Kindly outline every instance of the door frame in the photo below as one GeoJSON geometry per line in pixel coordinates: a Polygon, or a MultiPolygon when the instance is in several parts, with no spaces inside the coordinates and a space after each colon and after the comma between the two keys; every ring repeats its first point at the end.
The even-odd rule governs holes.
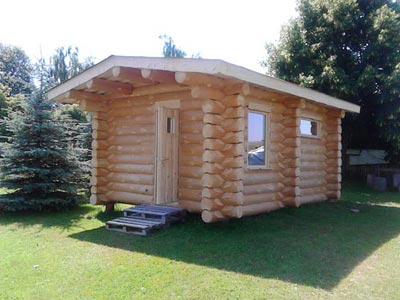
{"type": "MultiPolygon", "coordinates": [[[[173,202],[161,202],[159,192],[159,186],[160,182],[159,177],[161,176],[159,173],[159,166],[160,160],[159,153],[160,149],[159,146],[160,136],[160,132],[161,128],[159,123],[160,115],[160,108],[176,109],[180,111],[180,100],[169,100],[167,101],[160,101],[155,103],[155,122],[156,126],[155,127],[156,131],[155,138],[156,142],[155,143],[155,160],[154,167],[155,165],[154,180],[154,203],[157,204],[166,205],[173,202]]],[[[180,134],[179,125],[179,119],[176,125],[177,131],[178,136],[177,149],[175,156],[177,163],[177,175],[178,179],[176,181],[176,193],[178,194],[179,184],[178,180],[179,178],[179,154],[180,142],[179,138],[180,134]]],[[[177,196],[176,196],[178,201],[178,195],[177,196]]]]}

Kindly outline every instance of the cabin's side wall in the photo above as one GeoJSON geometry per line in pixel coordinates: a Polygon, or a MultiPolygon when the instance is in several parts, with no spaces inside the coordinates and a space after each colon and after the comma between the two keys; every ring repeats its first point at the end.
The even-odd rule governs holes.
{"type": "Polygon", "coordinates": [[[323,201],[327,199],[326,194],[326,177],[327,173],[326,168],[326,150],[327,130],[326,132],[327,120],[326,115],[327,109],[323,107],[313,104],[307,102],[301,112],[301,117],[308,120],[316,121],[318,125],[318,131],[317,136],[301,136],[301,153],[300,176],[300,200],[299,204],[302,204],[319,201],[323,201]]]}
{"type": "MultiPolygon", "coordinates": [[[[266,125],[268,129],[267,138],[266,158],[269,162],[268,167],[259,169],[251,169],[247,167],[247,155],[245,155],[245,171],[243,180],[244,188],[244,201],[243,206],[244,215],[256,214],[261,212],[265,212],[277,209],[283,206],[282,202],[284,198],[283,192],[284,186],[283,182],[285,178],[282,172],[284,169],[282,165],[282,157],[285,148],[282,142],[285,138],[283,133],[285,128],[282,122],[284,118],[283,113],[285,112],[285,108],[283,104],[275,102],[266,99],[262,102],[268,107],[262,112],[268,113],[269,124],[266,125]]],[[[246,127],[245,133],[246,149],[248,148],[247,142],[248,140],[248,115],[250,102],[255,100],[249,99],[247,102],[245,119],[246,127]]]]}
{"type": "Polygon", "coordinates": [[[310,120],[318,122],[318,135],[314,137],[301,136],[301,143],[300,185],[300,193],[299,204],[321,201],[328,199],[340,199],[341,179],[341,118],[343,115],[340,110],[329,109],[320,105],[313,104],[307,101],[301,112],[301,117],[310,120]]]}

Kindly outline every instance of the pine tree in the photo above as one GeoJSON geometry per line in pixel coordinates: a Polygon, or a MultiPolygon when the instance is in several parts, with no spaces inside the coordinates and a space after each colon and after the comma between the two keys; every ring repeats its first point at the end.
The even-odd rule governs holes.
{"type": "Polygon", "coordinates": [[[15,191],[7,196],[6,210],[57,210],[74,207],[77,203],[77,191],[80,187],[81,171],[78,160],[79,155],[76,150],[71,147],[71,143],[68,139],[68,126],[62,127],[63,122],[68,122],[67,118],[57,119],[53,116],[54,104],[45,99],[42,90],[21,102],[21,109],[10,113],[7,125],[12,135],[9,142],[5,144],[4,156],[0,162],[2,180],[1,185],[15,191]]]}

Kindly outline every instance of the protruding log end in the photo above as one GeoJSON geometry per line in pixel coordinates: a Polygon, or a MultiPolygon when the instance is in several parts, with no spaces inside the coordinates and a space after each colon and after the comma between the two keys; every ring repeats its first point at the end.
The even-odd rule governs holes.
{"type": "Polygon", "coordinates": [[[205,223],[211,223],[221,221],[226,218],[224,216],[221,212],[217,211],[214,211],[204,210],[203,211],[201,215],[202,219],[205,223]]]}

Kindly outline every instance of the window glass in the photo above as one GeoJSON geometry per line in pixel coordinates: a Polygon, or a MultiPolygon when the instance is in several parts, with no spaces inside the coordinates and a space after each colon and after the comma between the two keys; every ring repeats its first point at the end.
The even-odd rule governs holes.
{"type": "Polygon", "coordinates": [[[265,150],[266,140],[266,115],[261,113],[249,112],[248,117],[248,166],[266,166],[266,159],[265,155],[266,149],[265,150]]]}
{"type": "Polygon", "coordinates": [[[315,121],[305,119],[301,119],[300,126],[300,131],[302,135],[311,136],[318,136],[318,123],[315,121]]]}

